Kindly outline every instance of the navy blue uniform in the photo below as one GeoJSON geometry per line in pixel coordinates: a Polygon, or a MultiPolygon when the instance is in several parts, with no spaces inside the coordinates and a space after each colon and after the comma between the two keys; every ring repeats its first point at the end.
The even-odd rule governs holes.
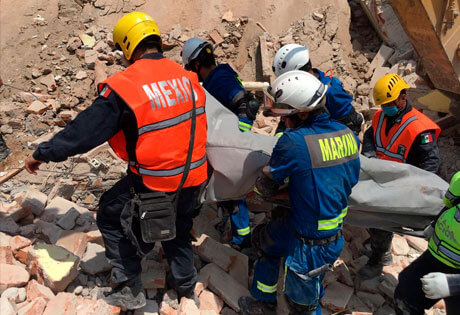
{"type": "Polygon", "coordinates": [[[269,165],[269,170],[274,180],[279,185],[289,182],[290,211],[288,216],[270,222],[264,227],[262,249],[266,255],[256,264],[251,293],[258,300],[275,303],[279,268],[281,257],[286,257],[285,268],[285,285],[284,292],[291,301],[320,313],[320,307],[316,308],[323,291],[321,283],[325,275],[320,275],[306,281],[298,275],[305,275],[310,271],[332,263],[340,256],[344,241],[340,233],[344,217],[347,212],[348,198],[354,185],[358,182],[360,169],[358,141],[352,131],[333,119],[326,112],[310,116],[299,128],[286,130],[274,148],[269,165]],[[317,246],[315,241],[327,239],[337,237],[332,241],[317,246]],[[316,244],[309,244],[300,240],[311,240],[316,244]]]}
{"type": "MultiPolygon", "coordinates": [[[[250,131],[253,121],[246,117],[240,117],[240,110],[235,100],[238,95],[245,92],[238,74],[227,64],[220,64],[212,70],[203,82],[203,87],[222,104],[236,115],[239,117],[239,127],[241,131],[250,131]]],[[[249,242],[250,236],[250,225],[248,208],[245,199],[241,199],[237,201],[238,211],[231,216],[233,241],[234,244],[241,244],[244,242],[249,242]]]]}

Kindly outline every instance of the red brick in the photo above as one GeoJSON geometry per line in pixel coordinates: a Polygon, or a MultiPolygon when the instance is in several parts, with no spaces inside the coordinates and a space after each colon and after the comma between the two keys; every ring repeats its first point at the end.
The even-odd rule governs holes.
{"type": "Polygon", "coordinates": [[[30,246],[28,246],[17,250],[14,254],[15,258],[22,263],[27,265],[28,263],[29,251],[34,247],[30,246]]]}
{"type": "Polygon", "coordinates": [[[416,250],[421,253],[427,250],[428,246],[428,242],[425,239],[417,237],[409,236],[406,235],[405,238],[410,247],[414,248],[416,250]]]}
{"type": "Polygon", "coordinates": [[[31,213],[29,209],[25,209],[21,207],[21,205],[16,201],[11,202],[13,203],[9,203],[1,202],[0,207],[0,214],[5,217],[9,217],[15,221],[16,222],[26,217],[31,213]]]}
{"type": "Polygon", "coordinates": [[[98,230],[94,230],[96,231],[90,231],[86,233],[86,234],[88,238],[88,242],[95,243],[104,247],[105,245],[102,236],[101,232],[98,230]]]}
{"type": "Polygon", "coordinates": [[[209,35],[213,42],[214,42],[216,46],[220,45],[220,44],[225,41],[223,39],[217,30],[213,30],[209,35]]]}
{"type": "Polygon", "coordinates": [[[175,309],[171,307],[171,306],[164,302],[163,301],[160,305],[159,314],[162,315],[177,315],[178,313],[179,312],[175,309]]]}
{"type": "Polygon", "coordinates": [[[73,315],[77,314],[77,309],[78,301],[75,295],[68,293],[62,292],[58,294],[53,298],[49,301],[43,314],[44,315],[73,315]]]}
{"type": "Polygon", "coordinates": [[[350,299],[353,294],[354,289],[338,282],[331,283],[326,289],[325,294],[321,300],[321,304],[326,307],[334,311],[339,312],[343,311],[346,307],[350,299]]]}
{"type": "Polygon", "coordinates": [[[27,305],[22,308],[18,311],[18,315],[42,315],[45,309],[47,302],[44,298],[40,297],[38,297],[33,300],[27,305]]]}
{"type": "Polygon", "coordinates": [[[33,279],[27,284],[26,288],[27,296],[27,300],[30,301],[38,297],[42,297],[43,298],[48,302],[53,298],[55,297],[54,293],[47,287],[43,285],[38,283],[37,281],[33,279]]]}
{"type": "Polygon", "coordinates": [[[210,263],[201,269],[198,279],[209,279],[209,288],[216,294],[223,299],[226,304],[239,313],[240,309],[238,303],[238,299],[243,296],[250,296],[248,289],[242,285],[214,263],[210,263]]]}
{"type": "Polygon", "coordinates": [[[220,313],[224,305],[223,301],[220,298],[210,291],[206,290],[204,290],[199,297],[200,303],[200,308],[199,306],[200,311],[203,311],[207,310],[214,311],[218,314],[220,313]]]}
{"type": "Polygon", "coordinates": [[[37,216],[40,216],[43,212],[45,208],[47,200],[47,195],[35,189],[31,188],[29,188],[21,203],[21,206],[25,209],[27,209],[32,213],[37,216]]]}
{"type": "Polygon", "coordinates": [[[228,273],[245,287],[248,287],[248,257],[232,248],[224,245],[218,242],[205,234],[204,234],[194,243],[197,254],[205,261],[214,263],[228,273]]]}
{"type": "Polygon", "coordinates": [[[104,300],[100,299],[95,301],[94,300],[86,299],[82,297],[77,297],[78,301],[77,312],[78,315],[91,315],[95,314],[100,315],[116,315],[120,314],[120,307],[114,306],[107,304],[104,300]]]}
{"type": "Polygon", "coordinates": [[[19,250],[32,244],[32,241],[29,239],[18,235],[11,238],[9,243],[13,252],[15,252],[19,250]]]}
{"type": "Polygon", "coordinates": [[[56,243],[56,245],[63,247],[78,257],[82,258],[85,252],[88,241],[88,237],[85,233],[81,232],[71,231],[63,231],[60,237],[56,243]]]}
{"type": "Polygon", "coordinates": [[[76,277],[78,273],[77,269],[79,262],[79,258],[60,246],[39,243],[34,245],[33,249],[29,253],[29,269],[31,273],[37,277],[38,282],[43,284],[50,288],[55,293],[63,291],[76,277]]]}
{"type": "Polygon", "coordinates": [[[196,284],[195,286],[194,293],[198,298],[202,292],[208,287],[209,279],[210,278],[205,278],[207,279],[198,279],[196,284]]]}
{"type": "Polygon", "coordinates": [[[187,297],[182,297],[180,303],[178,313],[178,315],[200,315],[200,311],[197,306],[194,300],[186,298],[187,297]]]}
{"type": "Polygon", "coordinates": [[[29,273],[23,268],[19,266],[6,264],[0,264],[0,292],[3,292],[6,288],[13,287],[22,287],[28,282],[29,278],[29,273]]]}
{"type": "Polygon", "coordinates": [[[395,234],[392,243],[392,251],[394,255],[402,256],[406,256],[408,253],[410,249],[410,248],[405,238],[395,234]]]}
{"type": "Polygon", "coordinates": [[[13,253],[10,246],[9,245],[5,246],[2,246],[0,243],[0,264],[13,264],[13,253]]]}

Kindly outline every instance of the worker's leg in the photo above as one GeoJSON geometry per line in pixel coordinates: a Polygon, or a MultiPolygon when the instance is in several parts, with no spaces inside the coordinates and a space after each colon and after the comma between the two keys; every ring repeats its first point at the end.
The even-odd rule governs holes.
{"type": "Polygon", "coordinates": [[[399,282],[396,288],[394,296],[398,314],[424,314],[424,310],[432,307],[438,300],[435,300],[426,298],[422,288],[421,278],[428,273],[433,272],[454,273],[455,269],[448,266],[438,260],[429,253],[429,251],[425,251],[422,255],[413,262],[399,274],[399,282]]]}
{"type": "Polygon", "coordinates": [[[267,224],[258,226],[254,229],[252,237],[252,244],[254,248],[258,250],[261,257],[255,265],[253,282],[250,290],[251,294],[256,300],[246,297],[240,298],[239,304],[243,314],[264,314],[274,310],[274,305],[276,302],[276,295],[278,284],[279,269],[282,257],[284,257],[288,254],[290,245],[294,236],[293,229],[288,226],[286,219],[271,221],[267,224]]]}
{"type": "Polygon", "coordinates": [[[250,227],[249,212],[247,204],[245,199],[241,199],[237,201],[238,211],[232,214],[231,219],[232,234],[233,236],[232,243],[238,245],[250,244],[250,227]]]}
{"type": "Polygon", "coordinates": [[[176,238],[162,243],[163,248],[170,267],[172,281],[179,298],[183,296],[189,295],[193,292],[196,282],[196,270],[194,266],[194,261],[190,233],[193,223],[193,218],[195,214],[195,210],[198,203],[199,187],[190,187],[182,190],[179,200],[176,221],[176,238]]]}
{"type": "Polygon", "coordinates": [[[458,314],[458,313],[460,309],[460,299],[458,295],[457,296],[453,296],[443,299],[445,300],[446,310],[447,315],[451,315],[458,314]]]}
{"type": "Polygon", "coordinates": [[[391,244],[393,237],[393,233],[386,231],[378,229],[371,228],[367,231],[369,231],[371,248],[372,252],[369,260],[366,266],[361,269],[359,273],[362,279],[368,279],[373,278],[380,275],[383,269],[383,265],[392,265],[391,244]]]}
{"type": "Polygon", "coordinates": [[[324,294],[324,289],[322,284],[325,274],[322,273],[309,279],[301,279],[311,271],[322,267],[329,264],[332,266],[339,256],[342,250],[344,242],[343,235],[339,239],[322,245],[315,245],[303,244],[298,238],[294,241],[296,244],[286,260],[285,271],[284,293],[287,297],[288,302],[292,314],[321,314],[321,310],[319,304],[320,299],[324,294]]]}
{"type": "MultiPolygon", "coordinates": [[[[141,269],[140,258],[137,253],[137,248],[126,236],[123,230],[120,220],[120,215],[126,203],[130,198],[127,180],[128,179],[124,178],[118,182],[109,190],[103,194],[100,200],[97,216],[97,224],[104,239],[106,256],[113,267],[112,272],[112,282],[118,286],[111,291],[107,293],[105,297],[106,302],[110,304],[120,306],[124,309],[136,309],[144,306],[146,302],[140,278],[141,269]]],[[[143,244],[145,249],[152,248],[154,244],[143,244]]]]}

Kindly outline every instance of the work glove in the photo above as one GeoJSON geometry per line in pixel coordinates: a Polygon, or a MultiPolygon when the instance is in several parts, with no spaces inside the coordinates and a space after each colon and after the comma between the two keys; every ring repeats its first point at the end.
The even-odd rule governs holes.
{"type": "Polygon", "coordinates": [[[426,275],[421,278],[422,288],[425,294],[426,298],[433,299],[439,299],[451,296],[450,295],[450,291],[446,274],[438,272],[433,272],[426,275]]]}

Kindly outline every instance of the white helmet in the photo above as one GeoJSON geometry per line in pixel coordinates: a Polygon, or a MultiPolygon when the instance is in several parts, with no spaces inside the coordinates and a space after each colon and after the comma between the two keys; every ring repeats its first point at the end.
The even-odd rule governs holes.
{"type": "Polygon", "coordinates": [[[297,44],[287,44],[279,49],[275,55],[273,62],[272,68],[276,76],[279,76],[284,73],[293,70],[297,70],[307,64],[310,61],[308,47],[297,44]]]}
{"type": "Polygon", "coordinates": [[[268,91],[274,98],[274,102],[270,109],[272,113],[277,116],[286,116],[301,112],[308,112],[317,108],[325,95],[328,87],[321,82],[313,75],[307,72],[298,70],[294,70],[285,73],[279,76],[268,89],[268,91]]]}
{"type": "Polygon", "coordinates": [[[213,49],[212,45],[209,43],[201,39],[197,38],[191,38],[185,42],[181,52],[182,59],[184,67],[187,67],[193,60],[197,58],[200,53],[203,49],[208,48],[210,49],[210,53],[212,53],[213,49]]]}

